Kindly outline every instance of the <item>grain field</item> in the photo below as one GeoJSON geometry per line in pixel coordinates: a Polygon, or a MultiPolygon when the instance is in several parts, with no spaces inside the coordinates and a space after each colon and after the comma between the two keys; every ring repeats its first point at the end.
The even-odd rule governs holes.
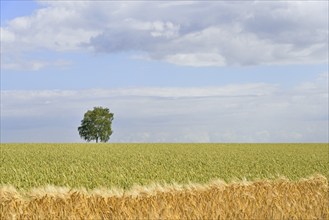
{"type": "Polygon", "coordinates": [[[275,180],[262,180],[250,182],[240,182],[227,184],[221,181],[213,181],[207,184],[197,184],[179,185],[175,184],[165,185],[136,186],[129,190],[119,189],[96,189],[92,190],[82,189],[73,189],[62,187],[53,187],[37,188],[26,191],[9,186],[3,186],[0,190],[0,219],[131,219],[329,219],[328,178],[319,175],[311,178],[294,181],[282,178],[275,180]]]}

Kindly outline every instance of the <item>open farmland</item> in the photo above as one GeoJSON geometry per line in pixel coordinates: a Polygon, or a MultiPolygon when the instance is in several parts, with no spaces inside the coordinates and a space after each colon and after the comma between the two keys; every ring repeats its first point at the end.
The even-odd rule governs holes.
{"type": "Polygon", "coordinates": [[[244,179],[250,180],[263,179],[274,179],[281,176],[294,180],[319,174],[329,177],[329,151],[328,144],[97,144],[1,144],[1,151],[0,184],[13,186],[26,189],[34,187],[49,185],[92,188],[103,187],[116,187],[128,189],[135,185],[148,185],[152,183],[206,183],[214,179],[221,179],[228,182],[244,179]]]}
{"type": "Polygon", "coordinates": [[[178,185],[164,186],[155,185],[147,187],[136,187],[130,191],[111,190],[101,189],[90,191],[56,187],[39,188],[28,192],[17,191],[9,187],[0,188],[0,219],[321,219],[326,220],[329,216],[328,180],[323,175],[294,182],[284,179],[280,179],[273,181],[262,181],[227,184],[217,181],[204,185],[193,184],[182,186],[178,185]]]}
{"type": "Polygon", "coordinates": [[[0,219],[129,219],[133,218],[144,219],[237,219],[277,219],[288,218],[327,219],[329,215],[328,181],[329,155],[328,144],[96,144],[1,144],[1,154],[0,219]]]}

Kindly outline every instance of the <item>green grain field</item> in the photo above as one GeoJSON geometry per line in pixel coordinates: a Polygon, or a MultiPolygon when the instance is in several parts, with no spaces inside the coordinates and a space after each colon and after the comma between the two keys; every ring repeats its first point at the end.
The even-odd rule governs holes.
{"type": "Polygon", "coordinates": [[[20,189],[24,189],[49,185],[64,186],[77,188],[82,187],[89,189],[101,187],[130,189],[133,185],[147,185],[153,183],[205,183],[215,179],[221,179],[228,182],[244,179],[250,180],[263,179],[274,179],[282,176],[295,180],[317,174],[321,174],[329,179],[329,151],[328,144],[0,144],[0,185],[10,185],[20,189]]]}

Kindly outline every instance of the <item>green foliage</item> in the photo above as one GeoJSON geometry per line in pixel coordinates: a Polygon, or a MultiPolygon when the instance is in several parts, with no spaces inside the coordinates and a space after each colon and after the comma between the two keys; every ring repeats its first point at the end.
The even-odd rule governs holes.
{"type": "Polygon", "coordinates": [[[111,124],[112,124],[113,117],[113,113],[110,113],[109,108],[95,107],[94,108],[93,110],[88,110],[84,115],[84,117],[82,121],[81,120],[81,125],[78,129],[80,137],[84,139],[89,142],[96,139],[97,144],[99,139],[102,142],[106,142],[110,139],[110,135],[112,134],[111,124]]]}
{"type": "Polygon", "coordinates": [[[285,176],[290,179],[295,180],[315,174],[321,174],[329,178],[329,162],[328,157],[329,153],[328,144],[101,144],[96,148],[86,144],[0,144],[0,184],[8,184],[20,188],[28,188],[48,185],[48,184],[61,186],[94,188],[99,187],[110,187],[131,188],[134,184],[145,185],[155,182],[162,183],[171,183],[175,182],[183,184],[188,182],[205,183],[213,179],[221,179],[228,181],[245,179],[250,180],[269,178],[273,179],[279,176],[285,176]]]}

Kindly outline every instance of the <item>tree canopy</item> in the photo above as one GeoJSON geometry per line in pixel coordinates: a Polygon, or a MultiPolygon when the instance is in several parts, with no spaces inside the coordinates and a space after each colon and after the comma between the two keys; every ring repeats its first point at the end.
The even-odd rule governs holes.
{"type": "Polygon", "coordinates": [[[81,125],[78,129],[80,137],[84,139],[89,142],[93,140],[95,140],[97,144],[98,143],[100,139],[101,142],[105,142],[109,141],[110,137],[113,132],[111,127],[114,114],[110,112],[111,111],[107,108],[99,107],[94,107],[94,109],[92,110],[88,110],[84,115],[84,117],[82,121],[81,120],[81,125]]]}

